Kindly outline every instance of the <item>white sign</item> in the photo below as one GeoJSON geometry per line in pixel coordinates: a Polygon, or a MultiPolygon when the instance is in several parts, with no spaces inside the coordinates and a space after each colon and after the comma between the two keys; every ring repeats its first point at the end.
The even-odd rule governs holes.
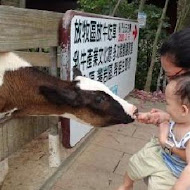
{"type": "Polygon", "coordinates": [[[146,20],[147,16],[146,13],[142,12],[138,12],[138,18],[139,28],[144,28],[146,25],[146,20]]]}
{"type": "Polygon", "coordinates": [[[123,20],[119,20],[98,18],[88,17],[76,16],[72,19],[71,28],[71,73],[70,77],[73,78],[72,67],[77,66],[85,76],[102,82],[106,84],[109,88],[117,87],[117,94],[123,98],[134,88],[136,65],[137,56],[138,40],[138,25],[136,22],[132,22],[123,20]]]}
{"type": "MultiPolygon", "coordinates": [[[[74,16],[71,22],[71,53],[70,51],[71,69],[70,78],[72,81],[73,77],[72,69],[74,65],[79,68],[83,75],[92,79],[100,81],[104,83],[116,94],[123,98],[131,91],[133,90],[135,82],[135,75],[137,58],[138,40],[138,36],[139,30],[137,22],[132,22],[127,20],[117,19],[113,19],[88,17],[78,16],[74,16]]],[[[88,132],[91,129],[84,127],[84,133],[88,132]]],[[[74,125],[75,131],[78,126],[76,128],[76,121],[74,125]]],[[[73,122],[71,121],[71,127],[73,122]]]]}

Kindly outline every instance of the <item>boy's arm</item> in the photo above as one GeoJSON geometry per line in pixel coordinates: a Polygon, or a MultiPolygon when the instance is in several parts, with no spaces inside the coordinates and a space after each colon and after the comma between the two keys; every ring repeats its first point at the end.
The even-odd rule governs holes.
{"type": "MultiPolygon", "coordinates": [[[[159,129],[159,138],[160,144],[164,149],[166,141],[168,140],[169,126],[169,122],[163,122],[165,123],[160,123],[162,124],[158,125],[159,129]]],[[[186,161],[186,151],[183,149],[176,148],[175,146],[171,149],[171,153],[174,154],[178,155],[182,160],[186,161]]]]}
{"type": "Polygon", "coordinates": [[[171,153],[179,156],[182,160],[186,161],[186,151],[183,149],[181,149],[174,147],[171,149],[171,153]]]}
{"type": "Polygon", "coordinates": [[[169,132],[169,122],[167,121],[165,122],[164,122],[158,125],[159,129],[159,141],[161,146],[164,147],[165,147],[165,142],[167,141],[169,132]]]}
{"type": "MultiPolygon", "coordinates": [[[[165,123],[160,123],[162,124],[158,125],[159,129],[159,140],[162,147],[165,147],[165,144],[168,139],[169,127],[169,122],[163,122],[165,123]]],[[[185,150],[174,147],[171,149],[171,153],[174,154],[178,155],[182,160],[186,161],[186,152],[185,150]]]]}
{"type": "Polygon", "coordinates": [[[170,115],[166,112],[159,109],[153,109],[149,112],[139,113],[137,117],[137,120],[142,123],[150,124],[154,124],[157,125],[170,120],[170,115]]]}
{"type": "MultiPolygon", "coordinates": [[[[157,109],[152,109],[151,112],[149,112],[139,113],[138,117],[137,118],[138,121],[143,123],[150,124],[157,124],[159,125],[157,126],[163,125],[163,123],[167,125],[167,124],[170,119],[170,115],[165,112],[161,110],[157,109]],[[162,123],[158,124],[161,120],[162,120],[162,123]]],[[[185,150],[174,147],[171,150],[172,153],[178,155],[181,159],[186,161],[186,154],[185,150]]],[[[161,135],[162,132],[161,132],[159,128],[160,133],[159,137],[160,143],[162,147],[165,147],[165,141],[166,143],[168,133],[163,134],[161,135]]],[[[161,130],[163,129],[164,131],[163,127],[161,130]]]]}
{"type": "Polygon", "coordinates": [[[184,170],[181,174],[179,178],[176,183],[172,189],[173,190],[189,190],[190,188],[190,143],[188,140],[187,146],[185,152],[186,152],[187,164],[187,165],[184,170]]]}

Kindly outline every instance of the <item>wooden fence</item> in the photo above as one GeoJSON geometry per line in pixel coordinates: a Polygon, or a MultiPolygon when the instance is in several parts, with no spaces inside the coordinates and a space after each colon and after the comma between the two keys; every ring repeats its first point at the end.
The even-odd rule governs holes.
{"type": "MultiPolygon", "coordinates": [[[[55,50],[58,45],[58,35],[59,25],[62,18],[64,14],[47,11],[34,10],[18,8],[0,5],[0,52],[13,51],[22,50],[31,48],[44,47],[50,47],[51,53],[46,53],[26,52],[22,51],[16,52],[21,56],[35,66],[48,66],[52,65],[52,57],[57,56],[55,50]],[[52,51],[54,55],[52,56],[52,51]]],[[[2,160],[17,150],[25,144],[44,131],[50,127],[50,117],[30,117],[23,119],[13,120],[5,124],[1,124],[0,129],[0,161],[2,160]]],[[[60,64],[58,63],[52,67],[52,70],[60,64]]]]}

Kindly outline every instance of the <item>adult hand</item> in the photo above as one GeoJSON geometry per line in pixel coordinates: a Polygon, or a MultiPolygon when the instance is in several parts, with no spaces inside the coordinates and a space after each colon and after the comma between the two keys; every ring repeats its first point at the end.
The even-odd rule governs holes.
{"type": "Polygon", "coordinates": [[[169,114],[159,109],[153,109],[149,112],[141,113],[138,114],[137,119],[139,122],[147,124],[153,124],[157,125],[166,121],[169,121],[170,117],[169,114]]]}

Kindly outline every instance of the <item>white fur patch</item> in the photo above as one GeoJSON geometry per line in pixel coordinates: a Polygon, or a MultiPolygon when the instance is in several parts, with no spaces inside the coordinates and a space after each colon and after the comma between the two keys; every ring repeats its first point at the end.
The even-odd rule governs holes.
{"type": "Polygon", "coordinates": [[[8,119],[13,115],[11,114],[18,110],[17,108],[14,108],[10,110],[9,111],[0,113],[0,123],[2,123],[8,119]]]}
{"type": "Polygon", "coordinates": [[[80,76],[77,76],[75,79],[75,81],[78,81],[77,85],[80,89],[84,90],[95,91],[102,91],[109,95],[121,105],[126,113],[130,115],[133,119],[134,117],[135,119],[134,112],[136,108],[134,105],[130,104],[126,101],[116,95],[111,91],[110,92],[109,88],[102,83],[98,81],[92,80],[88,78],[80,76]]]}
{"type": "Polygon", "coordinates": [[[6,53],[0,53],[0,87],[3,83],[3,78],[6,71],[12,71],[17,70],[22,67],[31,67],[31,64],[27,62],[18,56],[14,53],[10,52],[6,53]]]}

